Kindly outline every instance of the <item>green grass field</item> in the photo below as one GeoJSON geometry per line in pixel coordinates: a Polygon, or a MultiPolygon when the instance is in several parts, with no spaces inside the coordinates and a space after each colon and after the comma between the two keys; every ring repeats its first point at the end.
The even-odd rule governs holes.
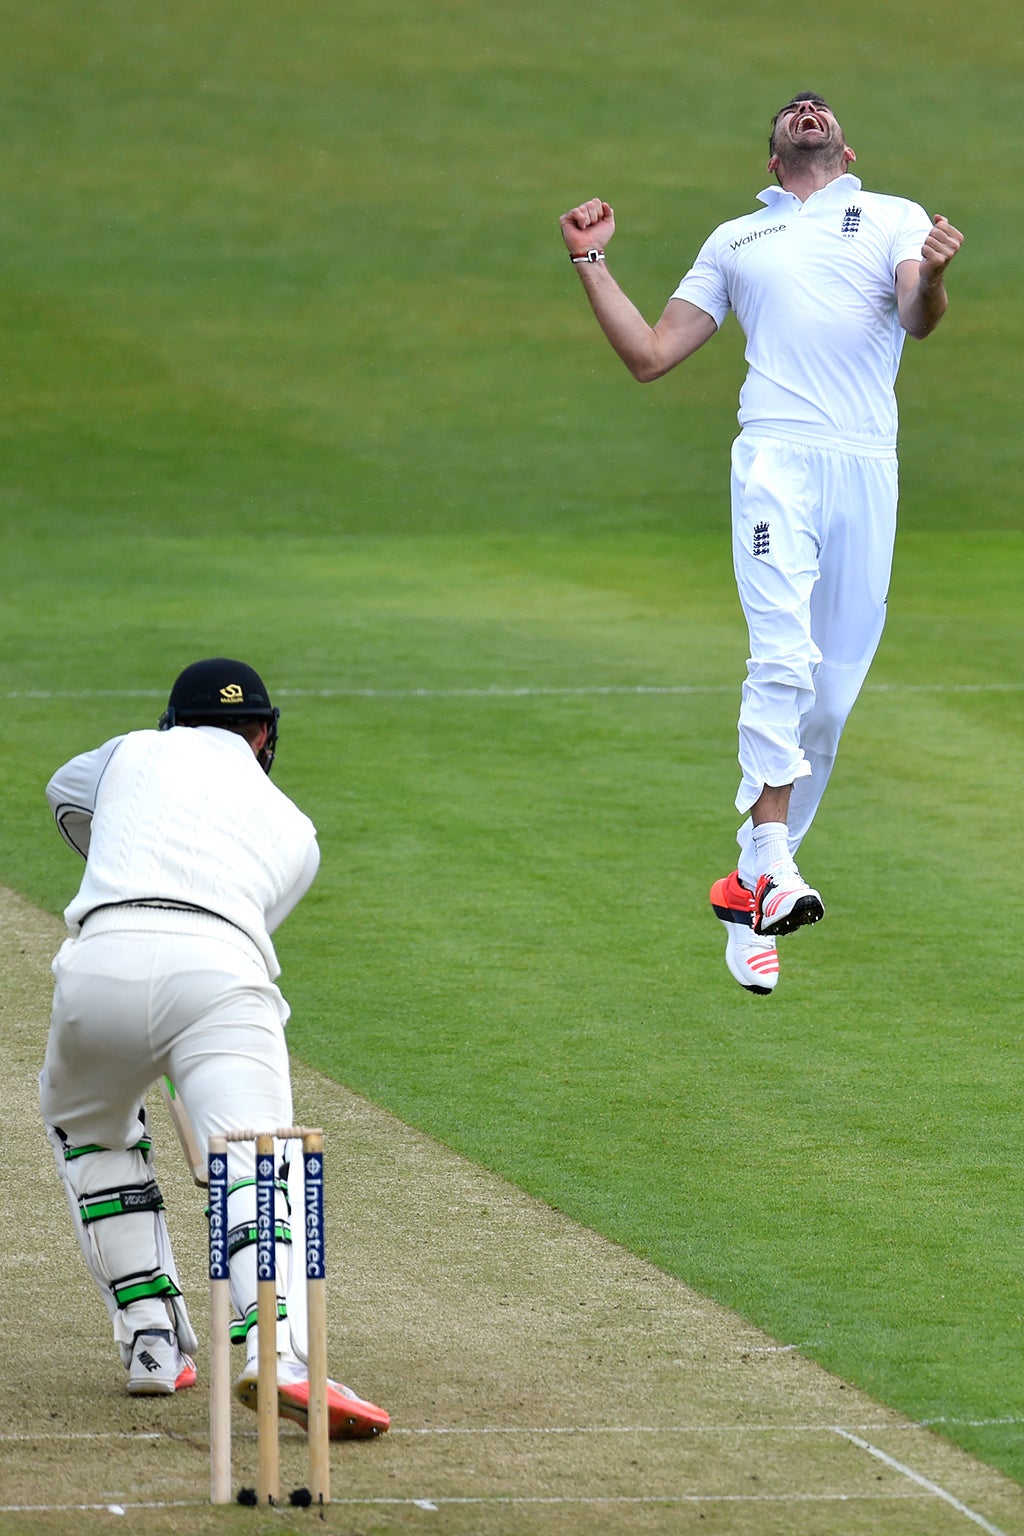
{"type": "Polygon", "coordinates": [[[280,937],[296,1055],[706,1292],[867,1390],[1024,1481],[1020,899],[1022,723],[1019,213],[1021,34],[1016,6],[859,5],[855,14],[789,17],[742,0],[576,7],[564,0],[241,4],[3,4],[0,207],[3,858],[0,880],[59,912],[78,872],[49,825],[41,787],[59,761],[115,732],[154,722],[176,670],[200,654],[240,654],[262,670],[284,711],[277,779],[317,820],[325,856],[320,881],[280,937]],[[732,862],[736,700],[746,651],[729,569],[726,466],[743,357],[734,326],[673,377],[641,391],[599,338],[556,231],[559,211],[590,194],[616,205],[615,271],[653,318],[713,224],[748,207],[765,181],[767,119],[793,89],[811,86],[833,99],[868,185],[913,196],[966,230],[945,327],[904,354],[901,530],[888,631],[802,863],[827,896],[828,922],[787,942],[777,996],[749,998],[727,976],[706,889],[732,862]]]}

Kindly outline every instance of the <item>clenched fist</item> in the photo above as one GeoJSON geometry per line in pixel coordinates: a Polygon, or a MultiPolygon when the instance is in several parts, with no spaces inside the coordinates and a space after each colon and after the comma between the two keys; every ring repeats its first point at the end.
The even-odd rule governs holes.
{"type": "Polygon", "coordinates": [[[964,238],[963,234],[957,229],[942,215],[935,215],[933,221],[933,227],[926,238],[922,250],[922,264],[943,271],[959,250],[964,238]]]}
{"type": "Polygon", "coordinates": [[[571,255],[582,255],[589,249],[596,247],[604,249],[613,236],[615,228],[614,213],[610,205],[600,199],[594,198],[577,206],[561,216],[559,222],[566,246],[571,255]]]}

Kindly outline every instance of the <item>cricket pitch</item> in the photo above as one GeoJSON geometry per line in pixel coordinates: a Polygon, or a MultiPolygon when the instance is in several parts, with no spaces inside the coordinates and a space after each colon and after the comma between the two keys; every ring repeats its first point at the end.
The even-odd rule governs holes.
{"type": "MultiPolygon", "coordinates": [[[[1024,1502],[1019,1486],[820,1369],[798,1352],[801,1341],[774,1341],[686,1286],[297,1063],[294,1067],[296,1115],[325,1128],[330,1373],[391,1411],[393,1429],[379,1441],[332,1446],[332,1503],[326,1510],[211,1508],[204,1357],[197,1388],[168,1399],[130,1399],[104,1311],[80,1258],[39,1116],[36,1083],[47,1028],[51,959],[64,933],[60,925],[8,891],[0,891],[0,1009],[6,1060],[3,1095],[7,1163],[7,1235],[0,1254],[5,1420],[0,1433],[0,1533],[145,1532],[146,1536],[296,1530],[426,1536],[671,1536],[692,1531],[708,1536],[970,1536],[1024,1536],[1024,1502]]],[[[204,1195],[193,1184],[156,1091],[149,1105],[171,1233],[194,1324],[205,1343],[207,1321],[204,1195]]],[[[234,1485],[255,1482],[255,1416],[234,1405],[234,1485]]],[[[287,1424],[282,1431],[282,1487],[305,1483],[305,1437],[287,1424]]]]}

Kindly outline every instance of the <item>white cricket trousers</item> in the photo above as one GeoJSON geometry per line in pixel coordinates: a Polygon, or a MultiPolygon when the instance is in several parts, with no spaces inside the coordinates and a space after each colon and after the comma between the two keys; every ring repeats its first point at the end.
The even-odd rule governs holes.
{"type": "MultiPolygon", "coordinates": [[[[844,726],[870,667],[884,627],[896,529],[898,469],[895,451],[797,443],[783,438],[742,433],[732,449],[733,558],[738,594],[748,628],[750,650],[739,715],[739,760],[742,777],[735,804],[742,815],[748,813],[766,786],[794,785],[788,826],[790,850],[794,855],[813,820],[831,772],[844,726]]],[[[738,832],[741,877],[750,884],[753,871],[749,818],[738,832]]]]}
{"type": "MultiPolygon", "coordinates": [[[[178,1284],[162,1211],[145,1204],[155,1186],[148,1132],[142,1113],[145,1094],[162,1074],[170,1075],[203,1148],[211,1131],[292,1125],[292,1093],[284,1029],[289,1009],[253,942],[229,923],[207,914],[127,906],[102,909],[86,918],[80,936],[66,940],[53,963],[55,986],[50,1029],[40,1083],[40,1103],[86,1261],[103,1295],[124,1357],[135,1332],[167,1324],[167,1309],[156,1296],[124,1307],[125,1277],[157,1275],[178,1284]],[[123,1209],[113,1219],[89,1220],[97,1199],[115,1195],[123,1209]]],[[[229,1222],[247,1226],[255,1162],[252,1142],[229,1145],[229,1180],[240,1188],[229,1222]]],[[[251,1246],[230,1261],[232,1296],[242,1318],[255,1308],[255,1254],[251,1246]]],[[[180,1338],[193,1339],[182,1300],[174,1300],[180,1338]]],[[[292,1320],[304,1331],[304,1306],[292,1320]]],[[[284,1347],[287,1324],[278,1330],[284,1347]]]]}

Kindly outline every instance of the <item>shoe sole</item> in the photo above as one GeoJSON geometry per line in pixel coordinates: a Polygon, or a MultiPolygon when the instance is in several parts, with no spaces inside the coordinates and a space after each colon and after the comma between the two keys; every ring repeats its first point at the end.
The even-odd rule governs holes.
{"type": "Polygon", "coordinates": [[[151,1378],[147,1378],[142,1380],[134,1381],[129,1380],[127,1390],[129,1395],[142,1397],[153,1396],[172,1395],[176,1390],[176,1384],[164,1381],[156,1381],[151,1378]]]}
{"type": "Polygon", "coordinates": [[[181,1355],[183,1363],[175,1381],[168,1381],[166,1376],[128,1376],[128,1397],[170,1397],[176,1392],[185,1392],[196,1384],[196,1364],[190,1355],[181,1355]]]}
{"type": "Polygon", "coordinates": [[[197,1378],[195,1366],[191,1362],[184,1366],[173,1384],[148,1376],[144,1378],[129,1378],[127,1389],[129,1396],[153,1396],[172,1395],[176,1392],[186,1390],[195,1385],[197,1378]]]}
{"type": "MultiPolygon", "coordinates": [[[[390,1415],[375,1405],[335,1394],[333,1402],[329,1393],[328,1410],[330,1440],[373,1439],[387,1431],[390,1425],[390,1415]]],[[[308,1381],[278,1386],[278,1413],[308,1431],[308,1381]]],[[[258,1406],[258,1390],[256,1378],[251,1378],[238,1383],[235,1388],[237,1399],[254,1412],[258,1406]]]]}
{"type": "Polygon", "coordinates": [[[790,933],[803,926],[813,925],[824,917],[824,907],[819,897],[811,893],[798,898],[790,912],[768,927],[754,923],[754,932],[763,937],[779,937],[790,933]]]}

